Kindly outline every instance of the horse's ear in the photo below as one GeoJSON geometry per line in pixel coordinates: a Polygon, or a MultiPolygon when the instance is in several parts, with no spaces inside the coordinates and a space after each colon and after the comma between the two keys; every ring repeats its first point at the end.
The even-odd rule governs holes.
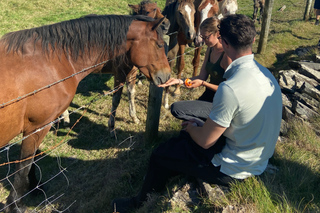
{"type": "Polygon", "coordinates": [[[140,12],[139,11],[139,5],[135,5],[129,4],[127,5],[136,13],[140,12]]]}
{"type": "Polygon", "coordinates": [[[153,21],[153,25],[152,30],[156,30],[162,23],[164,21],[165,17],[164,17],[160,19],[155,19],[157,20],[153,21]]]}

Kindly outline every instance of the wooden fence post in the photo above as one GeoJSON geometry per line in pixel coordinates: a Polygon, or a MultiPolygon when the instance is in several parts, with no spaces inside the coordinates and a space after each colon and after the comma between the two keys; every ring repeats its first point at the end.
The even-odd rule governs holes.
{"type": "Polygon", "coordinates": [[[161,106],[162,100],[163,88],[158,87],[152,82],[150,82],[149,91],[148,107],[147,114],[146,124],[145,137],[147,143],[151,142],[157,139],[158,135],[158,131],[160,115],[161,106]]]}
{"type": "Polygon", "coordinates": [[[265,7],[263,13],[263,17],[259,42],[257,53],[260,54],[264,53],[264,52],[266,48],[268,36],[271,19],[273,3],[274,3],[274,0],[266,0],[265,3],[265,7]]]}
{"type": "Polygon", "coordinates": [[[311,17],[311,12],[313,0],[307,0],[306,5],[304,16],[303,20],[308,21],[311,17]]]}

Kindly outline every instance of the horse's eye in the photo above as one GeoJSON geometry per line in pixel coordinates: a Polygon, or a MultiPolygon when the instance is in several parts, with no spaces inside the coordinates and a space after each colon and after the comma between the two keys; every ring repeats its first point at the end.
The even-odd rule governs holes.
{"type": "Polygon", "coordinates": [[[164,46],[164,44],[159,44],[158,42],[157,46],[160,48],[163,48],[164,46]]]}

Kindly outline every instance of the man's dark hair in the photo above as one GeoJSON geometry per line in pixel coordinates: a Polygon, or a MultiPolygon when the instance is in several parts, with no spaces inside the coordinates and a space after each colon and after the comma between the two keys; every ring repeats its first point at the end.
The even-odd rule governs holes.
{"type": "Polygon", "coordinates": [[[240,51],[245,50],[252,47],[252,43],[253,43],[256,32],[254,22],[248,17],[244,15],[240,14],[232,14],[234,15],[229,15],[222,19],[220,23],[220,36],[233,46],[236,50],[240,51]]]}

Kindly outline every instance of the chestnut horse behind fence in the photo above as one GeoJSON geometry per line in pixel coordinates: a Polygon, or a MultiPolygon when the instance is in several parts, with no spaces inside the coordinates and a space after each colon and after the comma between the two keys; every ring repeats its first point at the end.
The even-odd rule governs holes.
{"type": "Polygon", "coordinates": [[[157,85],[164,83],[170,78],[170,67],[165,54],[162,32],[159,27],[163,20],[156,20],[143,16],[129,16],[105,15],[103,16],[88,16],[51,25],[9,33],[3,36],[0,41],[0,84],[1,88],[0,97],[0,147],[4,146],[18,134],[23,133],[24,139],[21,144],[20,160],[17,164],[13,185],[5,207],[0,211],[11,212],[23,212],[21,198],[29,186],[29,177],[35,178],[34,174],[29,174],[35,152],[52,125],[44,126],[54,120],[66,110],[74,97],[79,82],[91,72],[100,71],[106,61],[116,58],[136,67],[157,85]]]}
{"type": "MultiPolygon", "coordinates": [[[[103,69],[103,73],[107,73],[112,72],[114,75],[114,87],[119,89],[113,94],[111,111],[108,122],[108,126],[110,133],[111,137],[115,137],[115,125],[116,111],[119,105],[121,98],[123,87],[119,84],[127,83],[128,94],[129,104],[129,114],[135,124],[140,122],[136,114],[135,103],[135,89],[136,77],[138,72],[138,68],[124,63],[116,63],[116,67],[112,62],[107,64],[103,69]]],[[[161,9],[157,5],[157,3],[149,0],[145,0],[136,5],[129,4],[128,6],[132,9],[131,15],[144,15],[148,16],[152,18],[159,19],[165,17],[161,13],[161,9]]],[[[166,34],[169,27],[170,23],[168,19],[164,18],[162,24],[158,27],[162,29],[163,34],[166,34]]]]}
{"type": "MultiPolygon", "coordinates": [[[[194,41],[197,47],[202,42],[200,37],[199,39],[199,28],[202,21],[206,18],[213,16],[217,14],[219,9],[218,4],[216,0],[166,0],[166,6],[163,11],[163,15],[165,15],[170,21],[170,26],[168,34],[170,38],[168,56],[170,63],[171,68],[173,68],[175,61],[174,59],[176,58],[176,66],[178,71],[177,78],[181,78],[182,72],[184,68],[185,64],[184,56],[186,47],[187,44],[192,44],[194,41]]],[[[193,76],[197,76],[197,70],[199,66],[200,54],[200,49],[197,48],[195,51],[193,61],[192,60],[193,68],[193,76]]],[[[177,85],[174,94],[179,96],[180,92],[180,85],[177,85]]],[[[169,108],[168,104],[164,107],[169,108]]],[[[166,103],[169,101],[165,101],[166,103]]]]}

